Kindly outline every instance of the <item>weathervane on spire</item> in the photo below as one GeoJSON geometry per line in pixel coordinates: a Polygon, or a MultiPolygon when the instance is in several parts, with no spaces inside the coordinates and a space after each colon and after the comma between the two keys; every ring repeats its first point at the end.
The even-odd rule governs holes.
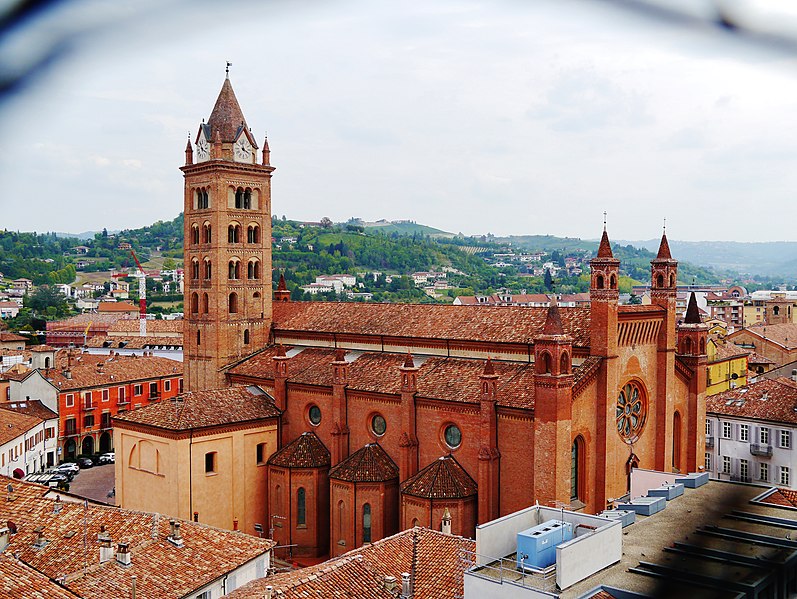
{"type": "Polygon", "coordinates": [[[606,231],[607,223],[607,213],[605,210],[603,213],[603,219],[604,231],[606,231]]]}
{"type": "Polygon", "coordinates": [[[664,217],[663,222],[663,231],[666,235],[666,217],[664,217]]]}
{"type": "Polygon", "coordinates": [[[228,61],[226,61],[226,71],[225,69],[226,75],[226,79],[229,79],[229,73],[230,67],[232,64],[232,62],[228,61]]]}

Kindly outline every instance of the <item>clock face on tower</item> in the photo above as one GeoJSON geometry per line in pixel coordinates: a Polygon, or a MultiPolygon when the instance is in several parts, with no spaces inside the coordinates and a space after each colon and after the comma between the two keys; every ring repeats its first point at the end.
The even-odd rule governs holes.
{"type": "Polygon", "coordinates": [[[242,135],[239,140],[235,142],[234,147],[234,155],[236,160],[241,161],[250,161],[252,154],[252,147],[246,137],[242,135]]]}
{"type": "Polygon", "coordinates": [[[206,139],[202,138],[197,142],[197,155],[199,161],[206,161],[209,157],[209,145],[206,139]]]}

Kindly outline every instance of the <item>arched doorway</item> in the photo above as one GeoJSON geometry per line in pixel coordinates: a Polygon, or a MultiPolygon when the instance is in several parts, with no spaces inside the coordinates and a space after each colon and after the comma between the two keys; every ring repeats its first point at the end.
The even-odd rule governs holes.
{"type": "Polygon", "coordinates": [[[65,451],[64,459],[74,459],[76,456],[76,443],[74,439],[69,439],[65,444],[64,453],[65,451]]]}
{"type": "Polygon", "coordinates": [[[112,441],[110,433],[106,431],[100,436],[99,443],[99,453],[107,453],[112,451],[112,441]]]}
{"type": "Polygon", "coordinates": [[[94,440],[92,436],[88,436],[83,439],[81,449],[82,456],[83,455],[89,456],[94,454],[94,440]]]}
{"type": "Polygon", "coordinates": [[[672,454],[672,467],[674,472],[679,473],[681,472],[681,418],[679,412],[675,411],[673,417],[673,432],[672,437],[673,441],[672,454]]]}

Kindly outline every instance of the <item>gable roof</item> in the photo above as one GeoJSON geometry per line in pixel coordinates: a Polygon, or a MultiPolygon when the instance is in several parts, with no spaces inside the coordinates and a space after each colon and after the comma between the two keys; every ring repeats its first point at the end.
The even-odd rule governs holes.
{"type": "Polygon", "coordinates": [[[738,388],[706,397],[706,412],[709,413],[786,423],[797,424],[797,384],[785,377],[774,379],[764,379],[738,388]]]}
{"type": "Polygon", "coordinates": [[[78,599],[77,595],[55,583],[46,576],[13,557],[7,551],[0,555],[0,595],[6,599],[29,599],[33,598],[62,599],[78,599]]]}
{"type": "Polygon", "coordinates": [[[797,348],[797,323],[785,323],[781,324],[757,324],[737,330],[727,336],[727,340],[732,340],[746,332],[765,340],[779,345],[789,350],[797,348]]]}
{"type": "Polygon", "coordinates": [[[357,483],[362,482],[385,482],[399,478],[399,468],[390,457],[378,443],[369,443],[342,461],[331,469],[328,478],[357,483]]]}
{"type": "MultiPolygon", "coordinates": [[[[331,302],[280,302],[273,305],[274,330],[277,337],[295,332],[327,333],[361,335],[504,343],[527,343],[542,332],[547,316],[547,308],[518,306],[462,306],[431,304],[394,304],[331,302]]],[[[575,346],[588,348],[590,337],[590,308],[582,307],[559,308],[564,332],[572,337],[575,346]]]]}
{"type": "Polygon", "coordinates": [[[150,380],[167,377],[181,377],[183,372],[182,363],[166,358],[155,356],[139,356],[114,354],[109,356],[100,355],[82,354],[71,359],[69,367],[71,378],[64,376],[62,369],[66,369],[67,361],[59,352],[58,361],[59,368],[41,371],[51,383],[61,391],[65,391],[103,386],[117,385],[135,381],[150,380]]]}
{"type": "Polygon", "coordinates": [[[35,416],[7,409],[4,409],[0,411],[0,446],[9,442],[42,423],[42,419],[35,416]]]}
{"type": "Polygon", "coordinates": [[[268,460],[268,464],[288,468],[321,468],[331,466],[331,455],[329,451],[315,433],[311,431],[305,431],[290,443],[272,455],[268,460]]]}
{"type": "Polygon", "coordinates": [[[0,409],[10,410],[19,413],[35,417],[42,420],[58,419],[58,414],[43,404],[41,400],[35,399],[29,400],[10,402],[6,402],[0,403],[0,409]]]}
{"type": "Polygon", "coordinates": [[[280,410],[275,406],[271,397],[254,387],[237,386],[226,388],[185,393],[175,398],[154,403],[131,411],[116,415],[113,419],[115,426],[127,423],[174,431],[181,431],[274,418],[280,416],[280,410]]]}
{"type": "Polygon", "coordinates": [[[0,485],[12,484],[15,501],[3,502],[3,519],[13,520],[19,531],[11,537],[7,553],[19,555],[19,560],[51,579],[65,577],[64,586],[74,593],[87,599],[127,596],[133,574],[138,580],[137,596],[141,599],[167,599],[189,595],[237,568],[263,555],[275,545],[273,541],[187,521],[180,521],[184,547],[175,547],[167,538],[170,533],[169,518],[153,513],[138,512],[115,507],[64,500],[58,513],[54,510],[51,490],[42,486],[0,476],[0,485]],[[121,566],[114,560],[100,564],[96,540],[102,524],[114,542],[128,541],[132,559],[130,567],[121,566]],[[39,526],[43,527],[46,543],[43,548],[33,547],[34,529],[39,526]],[[94,539],[85,550],[83,530],[88,539],[94,539]]]}
{"type": "Polygon", "coordinates": [[[452,455],[448,454],[437,459],[401,484],[401,494],[430,499],[461,499],[477,495],[477,484],[452,455]]]}

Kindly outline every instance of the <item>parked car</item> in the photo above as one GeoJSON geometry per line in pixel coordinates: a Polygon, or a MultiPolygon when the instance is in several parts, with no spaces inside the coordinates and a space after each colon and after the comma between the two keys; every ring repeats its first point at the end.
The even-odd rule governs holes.
{"type": "Polygon", "coordinates": [[[85,457],[81,457],[83,458],[78,458],[77,465],[82,469],[91,468],[95,465],[91,458],[85,457]]]}
{"type": "Polygon", "coordinates": [[[106,464],[115,464],[115,452],[110,452],[100,455],[97,463],[101,465],[106,464]]]}
{"type": "Polygon", "coordinates": [[[71,472],[73,475],[78,473],[80,469],[78,465],[73,462],[65,462],[54,469],[62,472],[71,472]]]}

